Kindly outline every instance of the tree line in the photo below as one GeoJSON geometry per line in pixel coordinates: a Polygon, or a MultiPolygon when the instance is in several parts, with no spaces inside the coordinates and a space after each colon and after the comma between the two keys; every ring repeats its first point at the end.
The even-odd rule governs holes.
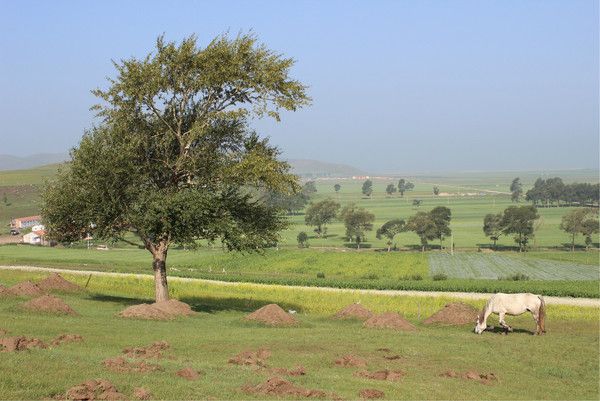
{"type": "MultiPolygon", "coordinates": [[[[582,183],[577,183],[565,184],[560,177],[547,178],[549,179],[538,178],[535,182],[533,187],[525,193],[525,200],[534,203],[532,204],[539,207],[562,206],[598,206],[600,194],[600,184],[582,183]]],[[[511,194],[511,200],[514,202],[520,202],[523,196],[523,192],[522,185],[518,177],[512,181],[510,188],[511,194]]]]}

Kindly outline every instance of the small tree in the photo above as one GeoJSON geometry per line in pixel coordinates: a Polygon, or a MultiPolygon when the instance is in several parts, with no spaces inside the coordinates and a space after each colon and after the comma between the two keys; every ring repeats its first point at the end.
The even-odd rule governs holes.
{"type": "Polygon", "coordinates": [[[493,240],[493,248],[496,249],[496,244],[502,232],[501,222],[502,220],[502,213],[496,214],[487,214],[484,218],[483,231],[487,237],[493,240]]]}
{"type": "Polygon", "coordinates": [[[337,183],[334,185],[334,189],[337,195],[337,192],[338,194],[341,188],[341,185],[337,183]]]}
{"type": "Polygon", "coordinates": [[[365,181],[364,182],[362,186],[362,192],[365,196],[369,197],[372,195],[373,189],[373,184],[371,180],[369,179],[365,181]]]}
{"type": "Polygon", "coordinates": [[[308,248],[308,236],[305,231],[304,233],[302,230],[297,236],[298,247],[301,248],[308,248]]]}
{"type": "Polygon", "coordinates": [[[316,183],[313,181],[309,181],[305,183],[302,188],[302,193],[303,193],[308,197],[309,197],[315,193],[317,192],[316,183]]]}
{"type": "Polygon", "coordinates": [[[340,213],[340,217],[344,222],[346,230],[346,238],[350,241],[354,240],[357,246],[357,249],[360,249],[360,244],[365,241],[366,232],[372,230],[375,216],[364,208],[356,207],[353,203],[343,208],[340,213]]]}
{"type": "Polygon", "coordinates": [[[599,222],[596,217],[597,211],[589,208],[582,208],[580,209],[575,209],[569,212],[562,217],[560,229],[571,235],[571,248],[573,252],[575,248],[575,240],[577,235],[581,234],[590,239],[593,233],[593,229],[595,226],[597,232],[599,222]]]}
{"type": "Polygon", "coordinates": [[[511,196],[511,201],[514,202],[519,202],[523,192],[522,187],[522,185],[518,176],[517,178],[513,179],[513,180],[510,186],[511,196]]]}
{"type": "Polygon", "coordinates": [[[511,206],[504,210],[501,222],[502,232],[504,234],[515,234],[514,238],[519,247],[519,252],[525,250],[530,238],[534,236],[534,223],[539,217],[537,210],[534,206],[511,206]]]}
{"type": "Polygon", "coordinates": [[[390,252],[394,237],[401,232],[405,231],[405,221],[401,219],[394,219],[385,223],[377,230],[376,234],[376,238],[380,240],[383,236],[387,238],[387,243],[388,247],[387,251],[390,252]]]}
{"type": "Polygon", "coordinates": [[[388,184],[386,188],[386,194],[389,196],[394,195],[392,194],[396,192],[396,188],[394,184],[388,184]]]}
{"type": "Polygon", "coordinates": [[[256,198],[254,189],[285,193],[296,192],[299,188],[296,176],[291,173],[288,163],[278,160],[279,151],[247,127],[252,117],[269,116],[278,120],[281,109],[293,111],[309,102],[304,85],[288,76],[294,62],[258,43],[254,35],[239,35],[232,39],[224,35],[216,38],[200,49],[195,36],[188,37],[178,44],[158,38],[155,51],[143,57],[114,62],[118,76],[109,80],[109,88],[92,92],[103,102],[93,108],[101,119],[99,126],[86,133],[77,148],[72,151],[72,161],[44,191],[42,213],[49,238],[64,241],[78,241],[93,221],[95,227],[93,235],[97,238],[128,240],[127,232],[134,234],[151,254],[155,280],[155,300],[162,301],[169,299],[166,261],[169,248],[174,244],[196,244],[198,240],[221,241],[228,249],[255,251],[276,242],[279,231],[288,225],[279,210],[256,198]]]}
{"type": "Polygon", "coordinates": [[[315,227],[315,231],[319,237],[326,231],[326,225],[332,221],[336,216],[341,205],[338,203],[330,199],[325,199],[325,200],[312,204],[307,208],[305,216],[305,223],[306,225],[315,227]]]}
{"type": "Polygon", "coordinates": [[[412,203],[413,206],[415,207],[419,207],[422,203],[423,202],[419,199],[414,199],[412,203]]]}
{"type": "Polygon", "coordinates": [[[436,233],[435,238],[440,239],[440,248],[442,248],[444,238],[451,234],[451,230],[449,226],[451,219],[451,210],[444,206],[439,206],[432,209],[429,213],[431,219],[436,227],[436,233]]]}
{"type": "Polygon", "coordinates": [[[433,193],[435,196],[439,195],[440,191],[438,186],[434,186],[433,189],[433,193]]]}
{"type": "Polygon", "coordinates": [[[422,249],[423,253],[425,251],[428,245],[428,241],[430,241],[437,238],[438,232],[438,228],[435,223],[431,217],[430,213],[424,212],[418,212],[409,218],[406,224],[406,230],[411,231],[418,235],[421,241],[422,249]]]}
{"type": "Polygon", "coordinates": [[[405,188],[406,182],[406,180],[404,179],[400,179],[398,183],[398,187],[397,189],[401,196],[402,198],[404,195],[405,190],[406,192],[406,186],[405,188]]]}

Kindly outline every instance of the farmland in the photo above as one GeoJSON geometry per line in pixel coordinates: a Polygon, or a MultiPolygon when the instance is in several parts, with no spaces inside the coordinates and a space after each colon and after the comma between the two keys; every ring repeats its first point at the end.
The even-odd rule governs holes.
{"type": "MultiPolygon", "coordinates": [[[[301,291],[283,287],[259,288],[251,284],[240,284],[234,287],[216,284],[172,283],[170,293],[192,305],[199,315],[163,322],[121,319],[114,315],[128,305],[150,299],[153,287],[151,280],[94,277],[89,283],[87,293],[82,295],[60,295],[81,315],[64,317],[22,311],[19,307],[20,299],[0,299],[0,325],[14,335],[26,335],[47,341],[65,332],[82,335],[85,341],[44,350],[0,354],[0,368],[3,373],[0,389],[1,399],[40,399],[62,394],[74,385],[93,378],[108,378],[122,393],[131,394],[134,387],[145,387],[158,399],[241,399],[258,398],[242,391],[242,386],[262,383],[269,377],[268,370],[256,370],[228,364],[227,360],[240,351],[267,348],[272,352],[268,367],[292,367],[301,363],[307,375],[288,378],[293,383],[306,388],[326,390],[346,399],[356,399],[360,389],[373,388],[384,391],[386,399],[524,399],[595,399],[598,393],[598,340],[597,309],[549,305],[547,335],[538,338],[520,330],[506,337],[492,332],[477,336],[473,334],[471,325],[451,327],[422,325],[421,321],[452,299],[389,297],[371,294],[325,293],[317,291],[301,291]],[[157,360],[164,370],[150,373],[118,373],[105,369],[101,361],[119,355],[124,347],[147,345],[160,339],[171,344],[170,359],[157,360]],[[400,311],[417,326],[417,332],[400,332],[362,328],[360,322],[330,320],[330,316],[342,307],[356,301],[377,312],[400,311]],[[242,322],[245,313],[271,302],[297,310],[301,325],[293,328],[270,328],[242,322]],[[400,369],[407,373],[399,382],[376,381],[354,376],[354,369],[336,367],[333,360],[350,353],[366,359],[369,370],[400,369]],[[439,376],[448,369],[463,372],[472,370],[495,374],[499,380],[488,385],[459,378],[453,379],[439,376]],[[189,383],[173,374],[184,365],[203,372],[199,380],[189,383]],[[395,360],[385,360],[379,348],[386,348],[400,357],[395,360]],[[502,358],[493,357],[501,349],[502,358]]],[[[39,280],[44,274],[19,272],[0,272],[0,283],[9,285],[26,279],[39,280]]],[[[508,319],[516,329],[531,330],[534,323],[529,315],[508,319]]],[[[84,285],[86,277],[66,275],[68,279],[84,285]]],[[[483,302],[464,301],[480,308],[483,302]]]]}

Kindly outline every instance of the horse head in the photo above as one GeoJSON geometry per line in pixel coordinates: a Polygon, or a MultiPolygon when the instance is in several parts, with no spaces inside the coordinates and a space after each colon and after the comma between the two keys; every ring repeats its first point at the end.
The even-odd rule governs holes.
{"type": "Polygon", "coordinates": [[[477,316],[475,329],[474,330],[476,334],[481,334],[487,328],[487,324],[483,316],[483,313],[477,316]]]}

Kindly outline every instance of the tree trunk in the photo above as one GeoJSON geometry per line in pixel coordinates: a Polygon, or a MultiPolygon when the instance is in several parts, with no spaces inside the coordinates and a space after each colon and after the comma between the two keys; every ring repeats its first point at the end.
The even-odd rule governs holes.
{"type": "Polygon", "coordinates": [[[575,234],[572,234],[572,252],[574,252],[575,242],[575,234]]]}
{"type": "Polygon", "coordinates": [[[167,250],[158,250],[153,253],[153,266],[155,282],[155,302],[166,301],[169,299],[168,286],[167,281],[166,266],[167,250]]]}

